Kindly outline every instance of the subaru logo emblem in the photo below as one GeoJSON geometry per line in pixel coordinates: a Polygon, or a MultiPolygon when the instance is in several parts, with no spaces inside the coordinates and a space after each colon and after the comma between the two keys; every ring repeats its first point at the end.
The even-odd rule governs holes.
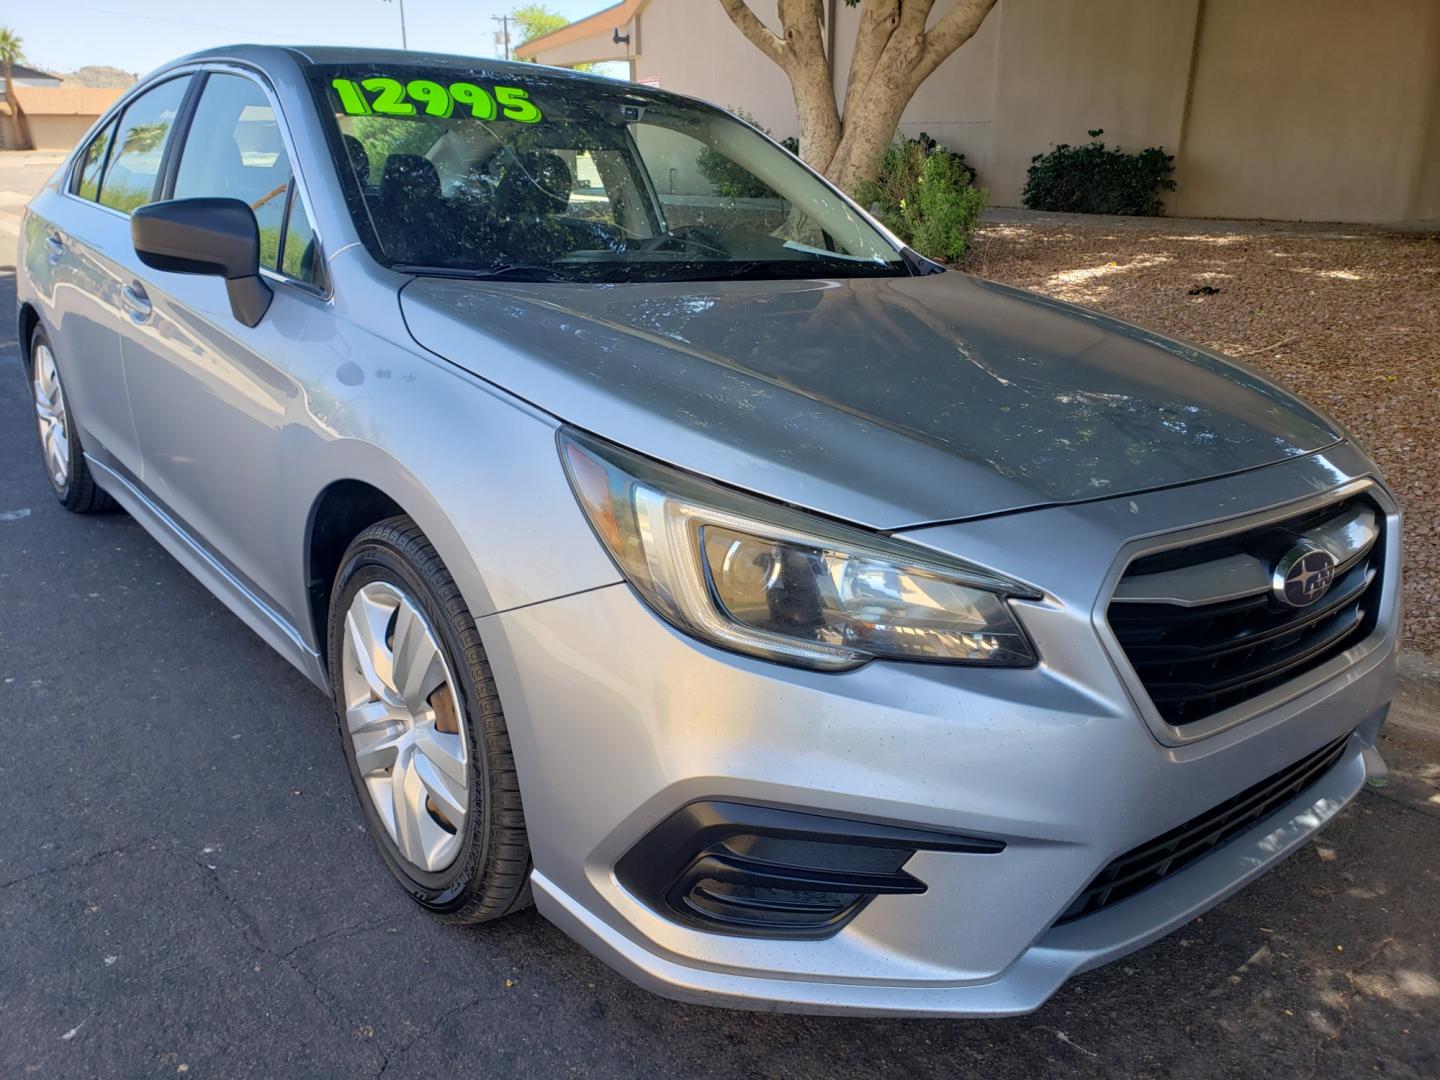
{"type": "Polygon", "coordinates": [[[1336,566],[1334,558],[1327,551],[1308,541],[1302,540],[1283,556],[1276,565],[1272,579],[1272,591],[1276,599],[1291,607],[1302,608],[1315,603],[1325,595],[1333,581],[1336,566]]]}

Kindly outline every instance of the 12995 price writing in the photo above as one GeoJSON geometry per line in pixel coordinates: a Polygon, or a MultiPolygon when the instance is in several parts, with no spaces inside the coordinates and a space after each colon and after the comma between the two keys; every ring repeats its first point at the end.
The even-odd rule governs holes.
{"type": "Polygon", "coordinates": [[[477,119],[493,120],[499,117],[522,123],[538,123],[542,118],[541,110],[530,100],[525,89],[509,86],[493,86],[490,90],[469,82],[441,83],[421,78],[405,82],[387,77],[370,77],[358,81],[344,78],[333,78],[332,86],[344,112],[351,115],[417,116],[451,117],[458,106],[477,119]]]}

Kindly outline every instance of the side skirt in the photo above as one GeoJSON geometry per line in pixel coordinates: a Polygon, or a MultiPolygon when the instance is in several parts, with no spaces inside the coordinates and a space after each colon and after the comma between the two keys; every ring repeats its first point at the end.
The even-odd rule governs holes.
{"type": "Polygon", "coordinates": [[[321,689],[329,693],[328,679],[319,655],[306,644],[298,630],[280,614],[258,597],[159,506],[122,474],[87,452],[85,458],[96,479],[107,493],[113,497],[181,564],[252,630],[321,689]]]}

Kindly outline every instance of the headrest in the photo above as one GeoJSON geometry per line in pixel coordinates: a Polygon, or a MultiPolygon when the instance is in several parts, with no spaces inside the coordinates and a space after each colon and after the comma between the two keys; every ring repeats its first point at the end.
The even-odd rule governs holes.
{"type": "Polygon", "coordinates": [[[386,159],[380,187],[381,199],[386,202],[401,201],[413,202],[441,198],[441,189],[439,175],[435,165],[428,159],[420,155],[408,154],[392,154],[386,159]]]}
{"type": "Polygon", "coordinates": [[[571,173],[564,160],[557,154],[546,151],[511,151],[507,149],[499,169],[499,178],[495,191],[496,202],[501,213],[511,217],[540,216],[561,213],[568,207],[572,183],[571,173]]]}

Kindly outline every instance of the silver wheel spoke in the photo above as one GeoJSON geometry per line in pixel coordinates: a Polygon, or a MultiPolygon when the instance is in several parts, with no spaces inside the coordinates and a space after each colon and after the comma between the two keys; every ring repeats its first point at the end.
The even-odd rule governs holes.
{"type": "Polygon", "coordinates": [[[463,742],[460,736],[437,732],[432,728],[417,730],[414,763],[418,776],[446,819],[458,830],[468,811],[469,788],[463,742]]]}
{"type": "Polygon", "coordinates": [[[46,469],[57,488],[63,488],[68,476],[70,453],[65,415],[65,400],[53,356],[45,345],[40,345],[35,352],[35,375],[33,386],[37,421],[46,469]]]}
{"type": "Polygon", "coordinates": [[[391,680],[391,654],[384,644],[384,633],[389,614],[374,610],[378,606],[366,602],[359,596],[346,617],[346,632],[354,652],[355,662],[371,693],[378,699],[389,697],[394,685],[391,680]]]}
{"type": "Polygon", "coordinates": [[[58,417],[56,405],[51,395],[42,384],[41,380],[37,379],[34,384],[35,394],[35,403],[37,414],[41,419],[52,422],[58,417]]]}
{"type": "Polygon", "coordinates": [[[68,470],[69,451],[68,442],[62,424],[56,421],[47,433],[47,456],[52,473],[58,486],[63,486],[68,470]]]}
{"type": "Polygon", "coordinates": [[[417,611],[407,603],[402,603],[397,613],[393,643],[393,665],[394,685],[406,707],[413,713],[420,714],[429,711],[428,697],[446,681],[445,667],[437,644],[417,611]]]}
{"type": "Polygon", "coordinates": [[[381,727],[375,727],[351,734],[357,767],[362,776],[393,767],[403,751],[413,740],[411,735],[398,720],[381,727]]]}
{"type": "Polygon", "coordinates": [[[428,869],[422,825],[428,814],[423,805],[425,792],[424,786],[414,768],[415,756],[412,752],[396,763],[392,773],[392,796],[394,800],[397,845],[409,861],[428,869]]]}
{"type": "Polygon", "coordinates": [[[409,741],[405,734],[382,735],[362,746],[361,741],[357,739],[355,753],[358,768],[363,776],[394,767],[400,755],[400,751],[409,741]]]}
{"type": "Polygon", "coordinates": [[[386,702],[375,700],[353,704],[347,711],[346,717],[351,736],[380,731],[385,731],[401,726],[402,722],[386,702]]]}
{"type": "Polygon", "coordinates": [[[419,606],[391,582],[374,581],[361,587],[345,615],[341,677],[348,746],[372,806],[403,859],[423,871],[442,871],[458,854],[470,805],[469,750],[463,722],[453,730],[463,713],[443,650],[419,606]]]}

